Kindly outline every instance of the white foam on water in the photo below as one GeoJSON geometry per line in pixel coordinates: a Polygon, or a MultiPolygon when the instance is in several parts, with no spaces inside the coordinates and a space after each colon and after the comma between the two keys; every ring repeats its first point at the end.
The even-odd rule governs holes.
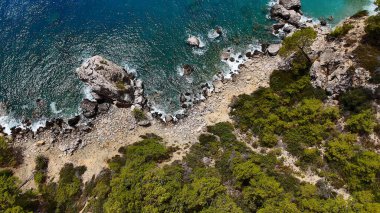
{"type": "Polygon", "coordinates": [[[31,128],[32,131],[35,132],[41,127],[45,127],[46,125],[47,120],[46,119],[42,119],[38,121],[32,123],[31,128]]]}
{"type": "Polygon", "coordinates": [[[91,93],[91,88],[88,86],[84,86],[83,88],[82,86],[81,93],[83,94],[83,98],[86,99],[93,101],[95,101],[95,100],[91,93]]]}
{"type": "Polygon", "coordinates": [[[183,76],[184,75],[184,71],[182,66],[178,65],[180,66],[177,66],[176,71],[177,69],[177,73],[179,76],[183,76]]]}
{"type": "Polygon", "coordinates": [[[263,51],[262,50],[261,44],[257,41],[254,41],[253,43],[249,45],[245,52],[236,52],[235,53],[233,48],[228,48],[225,50],[224,51],[230,50],[230,57],[228,58],[234,58],[234,60],[232,62],[230,59],[226,60],[220,60],[228,66],[228,68],[223,70],[224,77],[229,80],[232,76],[232,74],[238,74],[240,70],[239,66],[243,64],[249,60],[244,53],[250,51],[250,52],[254,52],[255,50],[259,51],[263,51]],[[239,57],[240,55],[240,59],[239,57]]]}
{"type": "Polygon", "coordinates": [[[375,3],[375,0],[371,0],[371,3],[370,4],[363,7],[363,9],[368,11],[369,13],[369,15],[375,15],[379,12],[377,10],[376,12],[377,6],[375,3]]]}
{"type": "Polygon", "coordinates": [[[57,114],[63,113],[61,112],[64,110],[58,110],[56,104],[56,102],[51,102],[50,104],[50,108],[52,112],[52,113],[57,114]]]}
{"type": "Polygon", "coordinates": [[[15,118],[9,115],[7,115],[5,116],[0,117],[0,124],[4,129],[5,127],[4,132],[9,135],[11,134],[11,130],[10,129],[17,126],[21,126],[22,125],[20,121],[15,119],[15,118]]]}

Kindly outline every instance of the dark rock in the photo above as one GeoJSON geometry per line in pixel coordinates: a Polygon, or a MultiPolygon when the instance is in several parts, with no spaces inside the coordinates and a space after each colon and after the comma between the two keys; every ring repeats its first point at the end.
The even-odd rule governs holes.
{"type": "Polygon", "coordinates": [[[96,116],[98,108],[98,106],[97,102],[93,102],[87,99],[85,99],[81,102],[80,107],[81,107],[83,116],[87,118],[92,118],[96,116]]]}
{"type": "Polygon", "coordinates": [[[68,119],[68,125],[73,127],[74,126],[78,124],[80,120],[80,116],[78,115],[72,118],[68,119]]]}
{"type": "Polygon", "coordinates": [[[262,52],[266,53],[264,52],[266,52],[268,47],[269,47],[270,44],[266,43],[264,43],[260,46],[262,47],[262,52]]]}
{"type": "Polygon", "coordinates": [[[276,29],[276,31],[284,27],[285,25],[285,23],[279,22],[281,23],[277,23],[272,26],[275,31],[276,29]]]}
{"type": "Polygon", "coordinates": [[[251,58],[252,57],[252,53],[251,52],[247,52],[246,55],[247,58],[251,58]]]}
{"type": "Polygon", "coordinates": [[[187,101],[186,97],[182,94],[180,96],[180,102],[183,103],[187,101]]]}
{"type": "Polygon", "coordinates": [[[321,26],[326,26],[327,25],[327,21],[325,19],[321,19],[320,22],[321,26]]]}
{"type": "Polygon", "coordinates": [[[104,103],[102,103],[98,105],[98,112],[101,114],[106,114],[109,110],[111,106],[111,104],[106,102],[104,103]]]}
{"type": "Polygon", "coordinates": [[[183,74],[186,75],[190,75],[194,70],[192,66],[188,64],[184,64],[186,65],[183,65],[183,74]]]}
{"type": "Polygon", "coordinates": [[[236,61],[234,60],[236,59],[232,57],[231,56],[229,60],[232,62],[236,61]]]}
{"type": "Polygon", "coordinates": [[[223,34],[222,29],[221,27],[217,27],[216,26],[215,31],[217,34],[222,35],[223,34]]]}

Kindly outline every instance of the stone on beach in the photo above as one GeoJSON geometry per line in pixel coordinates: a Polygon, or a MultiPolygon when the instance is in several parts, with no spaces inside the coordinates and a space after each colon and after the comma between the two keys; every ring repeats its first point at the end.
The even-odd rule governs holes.
{"type": "Polygon", "coordinates": [[[271,56],[276,56],[278,53],[281,47],[281,44],[271,44],[267,49],[268,54],[271,56]]]}

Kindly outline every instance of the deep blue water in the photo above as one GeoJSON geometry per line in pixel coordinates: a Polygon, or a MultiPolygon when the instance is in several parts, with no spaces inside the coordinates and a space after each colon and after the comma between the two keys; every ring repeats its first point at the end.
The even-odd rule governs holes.
{"type": "MultiPolygon", "coordinates": [[[[191,91],[212,78],[214,74],[221,70],[228,70],[228,66],[220,61],[220,54],[223,49],[233,47],[236,51],[246,49],[251,44],[259,42],[271,42],[277,40],[270,32],[272,21],[266,18],[268,11],[268,0],[1,0],[0,8],[0,102],[4,102],[13,117],[38,119],[42,117],[65,116],[77,113],[78,104],[83,97],[83,85],[75,75],[75,70],[86,58],[99,54],[116,63],[134,70],[145,81],[147,97],[162,110],[174,111],[179,108],[178,97],[181,92],[191,91]],[[191,48],[184,43],[190,34],[200,36],[206,46],[200,51],[191,48]],[[183,63],[195,64],[195,71],[190,79],[178,75],[178,67],[183,63]],[[224,37],[215,40],[208,38],[208,32],[217,26],[223,27],[224,37]],[[43,100],[37,105],[37,99],[43,100]]],[[[333,15],[336,22],[367,5],[369,0],[358,1],[342,0],[303,0],[305,14],[315,17],[325,17],[333,15]]]]}

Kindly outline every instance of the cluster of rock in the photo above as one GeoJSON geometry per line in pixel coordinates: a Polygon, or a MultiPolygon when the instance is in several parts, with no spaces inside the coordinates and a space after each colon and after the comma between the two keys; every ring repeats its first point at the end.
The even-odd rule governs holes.
{"type": "Polygon", "coordinates": [[[277,33],[281,30],[283,32],[287,34],[302,26],[303,25],[301,21],[303,13],[302,14],[301,7],[301,1],[299,0],[279,0],[279,2],[272,6],[270,11],[271,17],[279,21],[279,22],[273,25],[273,30],[274,28],[275,33],[277,33]]]}
{"type": "Polygon", "coordinates": [[[326,90],[333,99],[341,93],[346,91],[352,87],[365,86],[369,79],[370,79],[370,75],[369,71],[357,66],[352,55],[352,54],[346,52],[345,49],[337,46],[336,47],[334,42],[329,44],[324,44],[325,49],[319,51],[319,55],[312,65],[310,70],[310,74],[312,79],[312,84],[316,87],[326,90]]]}

